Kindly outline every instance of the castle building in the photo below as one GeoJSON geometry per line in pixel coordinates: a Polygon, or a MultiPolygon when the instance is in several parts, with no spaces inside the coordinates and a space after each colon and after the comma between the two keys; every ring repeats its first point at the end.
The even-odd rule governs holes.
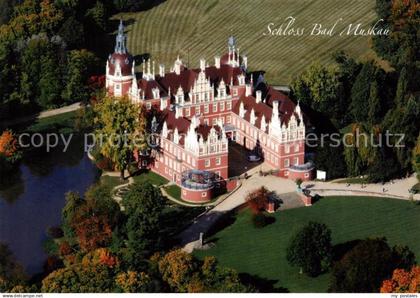
{"type": "Polygon", "coordinates": [[[199,69],[189,69],[178,56],[167,73],[163,64],[156,67],[155,61],[143,61],[141,77],[136,76],[134,58],[128,53],[122,21],[117,32],[115,52],[108,58],[106,68],[106,88],[108,94],[116,97],[127,96],[133,103],[141,104],[154,115],[151,130],[159,135],[159,150],[144,158],[138,154],[136,156],[141,167],[146,167],[181,186],[183,200],[198,202],[208,201],[221,190],[230,190],[236,186],[236,181],[228,176],[228,158],[230,142],[235,142],[258,154],[282,177],[307,180],[312,179],[313,167],[305,163],[305,129],[304,116],[299,106],[282,93],[265,84],[261,77],[254,85],[253,76],[247,73],[248,61],[246,56],[240,54],[235,37],[229,37],[227,53],[220,57],[216,56],[212,65],[202,58],[199,62],[199,69]]]}

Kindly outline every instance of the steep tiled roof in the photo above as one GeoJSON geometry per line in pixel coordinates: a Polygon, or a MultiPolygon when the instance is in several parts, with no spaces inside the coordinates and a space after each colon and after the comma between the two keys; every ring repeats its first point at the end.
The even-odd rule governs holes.
{"type": "MultiPolygon", "coordinates": [[[[193,86],[201,70],[199,69],[191,69],[184,68],[178,76],[175,72],[167,73],[163,77],[157,76],[155,81],[167,92],[171,87],[171,93],[174,94],[178,89],[181,86],[184,92],[189,92],[193,86]]],[[[226,85],[229,85],[232,79],[233,84],[238,85],[238,76],[242,73],[241,69],[237,67],[233,67],[229,65],[221,65],[220,69],[214,66],[210,66],[205,69],[206,77],[210,79],[211,82],[216,88],[222,79],[223,79],[226,85]]]]}
{"type": "Polygon", "coordinates": [[[167,92],[170,86],[171,89],[171,93],[175,93],[178,89],[181,86],[184,91],[184,92],[188,92],[193,85],[198,75],[198,73],[193,70],[189,69],[183,69],[178,76],[175,72],[167,73],[166,73],[164,77],[157,77],[157,81],[167,92]]]}
{"type": "Polygon", "coordinates": [[[150,81],[144,79],[140,79],[138,82],[138,88],[140,88],[144,93],[145,91],[145,98],[148,99],[153,99],[153,94],[152,89],[157,88],[159,89],[161,98],[162,97],[166,97],[168,95],[165,89],[159,84],[154,80],[150,80],[150,81]]]}
{"type": "Polygon", "coordinates": [[[212,83],[216,86],[218,85],[222,78],[226,84],[227,85],[229,85],[232,79],[234,85],[238,85],[238,76],[243,73],[241,69],[237,67],[233,67],[229,65],[221,65],[219,69],[214,66],[207,67],[205,71],[207,77],[209,77],[212,83]]]}
{"type": "Polygon", "coordinates": [[[176,127],[177,128],[179,133],[187,133],[188,129],[190,125],[190,121],[186,118],[182,117],[175,118],[175,112],[168,109],[164,109],[166,110],[163,110],[160,116],[160,121],[158,122],[162,123],[166,121],[168,129],[172,129],[173,131],[176,127]]]}
{"type": "Polygon", "coordinates": [[[203,137],[204,140],[207,140],[209,134],[212,127],[214,127],[218,135],[220,136],[221,129],[218,125],[214,126],[203,125],[199,125],[196,129],[197,134],[203,137]]]}
{"type": "Polygon", "coordinates": [[[233,112],[239,115],[241,101],[244,105],[245,112],[244,119],[249,122],[250,120],[251,111],[253,108],[256,118],[255,126],[261,129],[261,118],[264,114],[267,123],[271,120],[272,112],[272,107],[273,101],[279,101],[279,113],[282,123],[287,124],[291,116],[294,112],[296,106],[292,100],[287,96],[281,92],[276,90],[271,87],[268,87],[265,95],[266,96],[262,95],[262,102],[257,103],[254,95],[248,96],[242,96],[238,101],[233,108],[233,112]]]}

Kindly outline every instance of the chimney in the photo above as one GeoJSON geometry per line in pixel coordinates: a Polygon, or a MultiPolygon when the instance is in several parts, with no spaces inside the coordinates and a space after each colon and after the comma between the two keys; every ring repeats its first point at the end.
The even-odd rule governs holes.
{"type": "Polygon", "coordinates": [[[159,73],[160,77],[164,77],[165,75],[165,68],[164,64],[160,64],[159,67],[159,73]]]}
{"type": "Polygon", "coordinates": [[[167,99],[165,98],[161,98],[160,101],[160,110],[163,110],[167,108],[167,99]]]}
{"type": "Polygon", "coordinates": [[[242,62],[245,69],[246,70],[247,70],[248,62],[247,56],[242,56],[242,62]]]}
{"type": "Polygon", "coordinates": [[[246,88],[245,96],[251,96],[252,94],[252,88],[250,84],[248,84],[247,83],[246,88]]]}
{"type": "Polygon", "coordinates": [[[272,108],[273,106],[272,115],[273,120],[274,118],[278,118],[279,116],[279,110],[278,112],[279,106],[279,102],[276,100],[272,102],[272,108]]]}
{"type": "MultiPolygon", "coordinates": [[[[258,103],[262,102],[262,92],[259,90],[257,90],[256,93],[256,103],[258,103]]],[[[274,107],[274,102],[273,104],[273,109],[274,107]]]]}
{"type": "Polygon", "coordinates": [[[177,119],[183,117],[183,108],[180,106],[176,106],[175,111],[175,118],[177,119]]]}
{"type": "Polygon", "coordinates": [[[222,59],[218,56],[216,56],[215,59],[215,66],[218,70],[220,68],[221,60],[222,59]]]}
{"type": "Polygon", "coordinates": [[[177,75],[180,75],[181,69],[181,65],[179,64],[175,64],[175,66],[174,70],[177,75]]]}
{"type": "Polygon", "coordinates": [[[201,58],[203,59],[200,59],[200,68],[203,72],[204,71],[206,67],[206,63],[205,59],[201,58]]]}

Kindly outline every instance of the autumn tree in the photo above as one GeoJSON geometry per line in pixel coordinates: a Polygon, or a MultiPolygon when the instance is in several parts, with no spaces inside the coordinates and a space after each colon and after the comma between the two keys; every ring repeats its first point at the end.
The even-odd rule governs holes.
{"type": "Polygon", "coordinates": [[[396,269],[394,270],[391,279],[384,280],[380,289],[380,293],[416,293],[420,292],[420,266],[414,266],[410,269],[412,270],[396,269]]]}
{"type": "Polygon", "coordinates": [[[0,40],[7,40],[23,38],[27,38],[35,34],[39,34],[40,32],[44,32],[50,36],[54,35],[55,31],[58,27],[63,19],[63,13],[55,6],[54,1],[46,0],[39,1],[25,0],[14,8],[15,12],[16,12],[7,24],[3,25],[0,29],[0,40]]]}
{"type": "Polygon", "coordinates": [[[59,269],[50,273],[47,277],[43,279],[41,291],[48,293],[102,293],[113,292],[114,288],[114,281],[112,269],[104,265],[99,264],[87,266],[78,263],[69,267],[59,269]]]}
{"type": "Polygon", "coordinates": [[[159,262],[159,270],[162,276],[162,279],[175,291],[182,293],[188,292],[188,285],[194,274],[197,270],[197,266],[192,255],[179,249],[168,252],[159,262]]]}
{"type": "Polygon", "coordinates": [[[107,246],[112,241],[112,231],[118,222],[118,217],[120,214],[120,210],[118,204],[113,199],[111,195],[111,191],[108,187],[100,185],[95,185],[87,190],[82,204],[78,206],[76,212],[71,220],[71,226],[74,230],[78,240],[78,242],[82,250],[88,252],[97,248],[107,246]]]}
{"type": "Polygon", "coordinates": [[[123,272],[117,275],[115,280],[117,287],[121,292],[128,293],[149,293],[153,291],[153,282],[150,276],[144,272],[129,271],[123,272]]]}
{"type": "Polygon", "coordinates": [[[0,139],[0,158],[2,157],[6,159],[6,161],[11,162],[9,163],[14,163],[20,159],[21,158],[21,154],[19,150],[19,146],[17,138],[11,130],[6,130],[1,134],[0,139]]]}
{"type": "Polygon", "coordinates": [[[75,237],[80,247],[84,252],[88,252],[100,247],[104,247],[111,243],[112,237],[112,231],[119,221],[120,212],[119,205],[113,199],[111,195],[110,188],[99,184],[91,187],[86,191],[84,198],[80,197],[77,193],[71,193],[66,194],[66,204],[62,211],[63,225],[63,230],[67,240],[72,243],[75,237]]]}
{"type": "Polygon", "coordinates": [[[95,122],[99,127],[96,131],[97,140],[104,140],[100,146],[100,151],[102,155],[108,158],[113,162],[115,167],[121,173],[120,177],[124,180],[124,172],[132,158],[134,150],[143,150],[147,147],[145,135],[146,131],[145,128],[146,124],[141,105],[135,105],[130,102],[128,98],[119,98],[105,97],[100,103],[95,106],[96,117],[95,122]]]}
{"type": "Polygon", "coordinates": [[[331,234],[331,230],[324,224],[314,222],[310,222],[302,228],[292,239],[287,249],[287,261],[292,265],[300,267],[301,271],[309,276],[316,276],[325,271],[328,270],[331,263],[332,253],[331,234]]]}
{"type": "Polygon", "coordinates": [[[398,68],[405,65],[416,65],[419,60],[420,46],[417,41],[418,35],[418,25],[420,18],[420,6],[417,0],[376,0],[376,11],[379,19],[385,20],[379,23],[379,28],[387,28],[391,33],[387,35],[378,35],[374,36],[373,41],[374,49],[379,55],[392,63],[392,65],[398,68]]]}
{"type": "Polygon", "coordinates": [[[247,198],[246,196],[246,201],[248,205],[254,214],[259,213],[265,210],[270,196],[270,193],[267,188],[263,187],[260,188],[248,194],[247,198]]]}
{"type": "Polygon", "coordinates": [[[208,256],[204,258],[201,264],[200,273],[200,279],[204,285],[204,291],[212,293],[214,292],[221,293],[241,293],[252,292],[255,290],[253,288],[243,284],[239,277],[238,273],[233,269],[225,267],[219,265],[217,259],[212,256],[208,256]]]}
{"type": "Polygon", "coordinates": [[[210,292],[212,293],[217,292],[224,293],[252,292],[253,289],[244,285],[241,281],[236,271],[232,269],[219,266],[215,257],[207,257],[202,261],[197,260],[191,255],[179,249],[168,252],[158,262],[158,267],[164,281],[170,286],[172,291],[183,293],[210,292]]]}
{"type": "Polygon", "coordinates": [[[111,241],[112,237],[112,230],[109,224],[107,216],[102,215],[92,215],[86,218],[82,218],[76,223],[72,223],[75,227],[78,240],[80,246],[82,250],[87,252],[100,247],[104,247],[108,245],[111,241]]]}

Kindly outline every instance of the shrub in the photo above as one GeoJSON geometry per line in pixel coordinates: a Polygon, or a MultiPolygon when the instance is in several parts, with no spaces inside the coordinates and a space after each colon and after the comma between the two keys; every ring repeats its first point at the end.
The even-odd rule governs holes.
{"type": "Polygon", "coordinates": [[[249,194],[247,198],[246,199],[247,202],[249,207],[250,207],[254,214],[261,213],[259,212],[264,211],[268,202],[269,196],[269,191],[264,187],[262,187],[258,189],[249,194]]]}

